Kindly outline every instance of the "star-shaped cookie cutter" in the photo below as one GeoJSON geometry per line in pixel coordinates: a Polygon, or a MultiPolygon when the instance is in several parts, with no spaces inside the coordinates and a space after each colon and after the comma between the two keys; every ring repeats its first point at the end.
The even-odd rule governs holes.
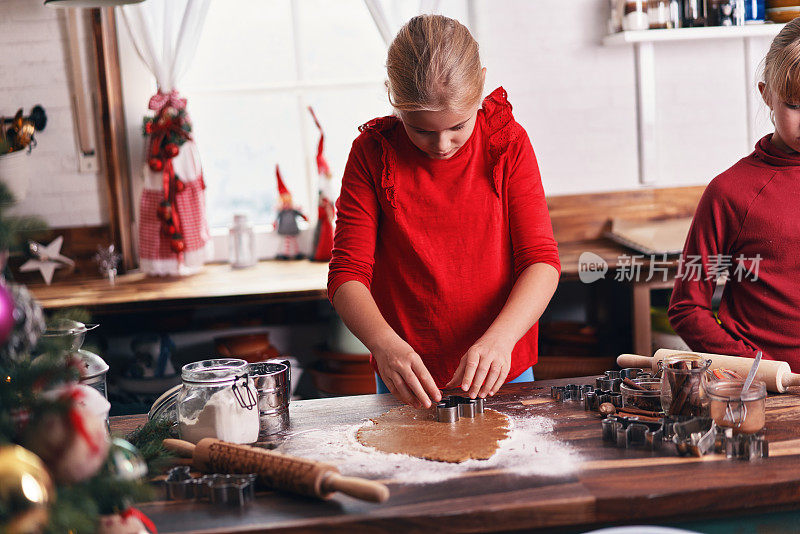
{"type": "Polygon", "coordinates": [[[445,422],[450,423],[458,421],[460,417],[467,418],[474,418],[476,414],[482,414],[484,411],[484,399],[479,397],[475,399],[467,397],[454,395],[450,395],[442,399],[442,401],[436,404],[436,420],[439,422],[445,422]]]}

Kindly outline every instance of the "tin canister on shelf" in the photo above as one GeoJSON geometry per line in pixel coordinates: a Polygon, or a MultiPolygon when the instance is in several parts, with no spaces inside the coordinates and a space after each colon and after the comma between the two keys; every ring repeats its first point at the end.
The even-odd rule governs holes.
{"type": "Polygon", "coordinates": [[[290,421],[289,412],[291,373],[291,368],[289,360],[283,359],[273,359],[268,361],[249,364],[249,374],[253,378],[258,400],[259,426],[259,437],[266,437],[280,432],[287,429],[290,421]]]}

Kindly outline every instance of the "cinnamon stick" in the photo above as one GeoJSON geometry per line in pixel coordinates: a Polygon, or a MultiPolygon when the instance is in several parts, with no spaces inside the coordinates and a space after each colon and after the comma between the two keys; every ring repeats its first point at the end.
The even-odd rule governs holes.
{"type": "Polygon", "coordinates": [[[629,378],[623,378],[622,381],[625,385],[632,389],[640,391],[651,391],[646,388],[636,383],[632,380],[629,378]]]}
{"type": "MultiPolygon", "coordinates": [[[[681,415],[684,409],[684,405],[689,395],[691,387],[691,381],[688,373],[683,373],[675,375],[672,404],[669,411],[670,415],[681,415]]],[[[686,361],[679,361],[676,366],[679,371],[688,371],[690,368],[686,361]]]]}
{"type": "Polygon", "coordinates": [[[617,411],[617,415],[625,417],[636,417],[638,420],[646,422],[660,422],[661,420],[660,418],[641,415],[642,414],[636,414],[627,412],[623,410],[618,412],[617,411]]]}
{"type": "Polygon", "coordinates": [[[620,409],[620,411],[624,411],[632,414],[651,417],[661,417],[662,414],[659,412],[646,410],[632,406],[627,406],[620,409]]]}

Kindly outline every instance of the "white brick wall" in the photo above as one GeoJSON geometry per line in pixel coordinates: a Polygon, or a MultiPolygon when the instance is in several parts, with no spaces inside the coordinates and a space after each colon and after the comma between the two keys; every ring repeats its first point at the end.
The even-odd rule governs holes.
{"type": "MultiPolygon", "coordinates": [[[[42,0],[0,0],[0,79],[0,115],[12,115],[21,106],[27,114],[33,105],[42,104],[48,116],[48,124],[44,131],[35,133],[38,145],[27,159],[30,182],[27,198],[13,209],[15,214],[34,214],[42,216],[52,228],[100,225],[109,222],[105,173],[78,173],[78,149],[66,58],[65,12],[59,9],[45,8],[42,0]]],[[[89,45],[88,33],[84,31],[82,40],[87,71],[94,71],[89,45]]],[[[86,31],[89,12],[83,11],[81,20],[86,31]]],[[[86,86],[94,89],[93,81],[86,86]]]]}

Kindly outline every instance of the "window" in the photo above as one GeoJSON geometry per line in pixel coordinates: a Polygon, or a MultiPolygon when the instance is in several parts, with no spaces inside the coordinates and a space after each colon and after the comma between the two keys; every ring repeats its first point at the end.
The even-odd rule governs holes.
{"type": "MultiPolygon", "coordinates": [[[[194,134],[203,163],[208,218],[213,234],[222,235],[230,224],[234,213],[247,213],[255,224],[270,228],[275,216],[277,189],[274,169],[277,163],[295,202],[312,221],[316,218],[318,179],[315,161],[318,132],[306,108],[312,105],[325,131],[325,152],[334,176],[334,188],[337,192],[352,142],[358,134],[357,126],[375,117],[391,113],[384,87],[386,46],[363,0],[212,0],[196,55],[189,69],[179,82],[179,90],[188,99],[194,134]]],[[[386,3],[387,15],[399,23],[416,14],[419,4],[405,0],[386,3]]],[[[443,1],[438,11],[465,21],[467,13],[465,0],[443,1]]],[[[129,83],[125,62],[138,61],[134,54],[125,54],[122,28],[120,32],[123,88],[129,83]]],[[[129,124],[140,124],[141,106],[130,106],[132,96],[126,95],[129,124]]],[[[226,247],[220,241],[215,259],[225,260],[226,247]]],[[[136,97],[146,102],[149,94],[136,97]]],[[[269,246],[261,252],[269,257],[269,246]]]]}

